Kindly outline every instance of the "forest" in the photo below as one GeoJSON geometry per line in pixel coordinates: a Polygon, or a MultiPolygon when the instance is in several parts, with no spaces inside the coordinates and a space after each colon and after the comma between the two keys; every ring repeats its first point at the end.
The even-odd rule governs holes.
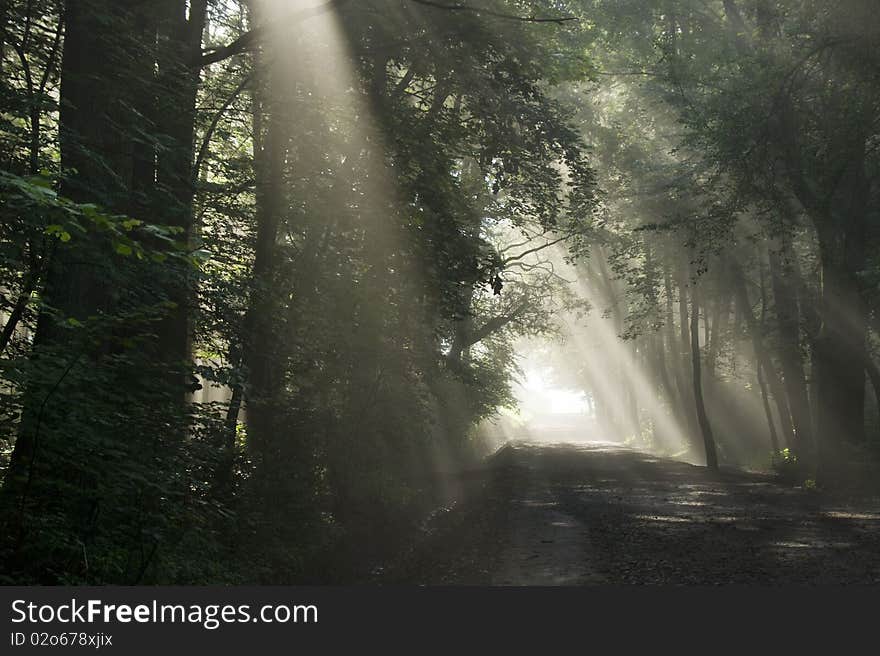
{"type": "MultiPolygon", "coordinates": [[[[638,562],[691,549],[704,581],[764,581],[816,573],[836,580],[880,582],[880,6],[871,0],[0,0],[0,583],[8,585],[321,584],[463,580],[507,583],[595,581],[586,571],[624,572],[622,551],[638,562]],[[539,370],[551,389],[568,390],[581,417],[566,446],[556,446],[534,378],[539,370]],[[733,515],[743,537],[706,537],[733,515]],[[579,538],[558,534],[565,521],[590,533],[589,555],[579,538]],[[561,563],[579,559],[578,577],[559,575],[561,563]],[[499,548],[514,533],[535,548],[499,548]]],[[[624,580],[692,581],[672,566],[624,580]]]]}

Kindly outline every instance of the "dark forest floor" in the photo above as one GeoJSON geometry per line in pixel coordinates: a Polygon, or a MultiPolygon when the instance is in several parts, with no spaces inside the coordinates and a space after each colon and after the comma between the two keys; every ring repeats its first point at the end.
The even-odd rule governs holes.
{"type": "Polygon", "coordinates": [[[377,583],[520,585],[649,584],[695,584],[880,583],[880,500],[866,496],[845,498],[787,486],[766,475],[729,471],[713,474],[702,468],[607,444],[561,445],[519,443],[506,447],[465,479],[465,500],[431,518],[414,544],[397,560],[375,573],[377,583]]]}

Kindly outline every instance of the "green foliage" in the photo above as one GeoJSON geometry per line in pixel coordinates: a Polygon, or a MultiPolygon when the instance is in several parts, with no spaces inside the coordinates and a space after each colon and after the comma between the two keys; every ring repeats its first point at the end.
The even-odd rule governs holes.
{"type": "MultiPolygon", "coordinates": [[[[184,94],[166,26],[134,9],[97,1],[68,28],[67,45],[76,44],[77,27],[105,49],[94,74],[80,79],[92,92],[70,100],[77,84],[61,87],[61,110],[45,104],[38,174],[28,174],[28,96],[22,76],[3,87],[21,102],[3,119],[7,170],[0,176],[3,310],[25,297],[25,311],[0,364],[2,426],[8,457],[2,552],[5,575],[23,583],[310,582],[351,579],[384,556],[440,497],[447,476],[482,452],[473,426],[511,402],[510,381],[517,368],[512,344],[518,336],[551,333],[553,312],[578,304],[541,253],[522,254],[557,237],[585,242],[593,227],[597,187],[586,145],[571,124],[571,109],[550,95],[548,85],[584,79],[593,74],[580,26],[569,30],[403,3],[344,3],[337,11],[345,48],[322,34],[282,40],[203,71],[195,93],[194,134],[172,133],[184,94]],[[350,81],[339,91],[316,77],[329,60],[345,68],[350,81]],[[184,324],[194,361],[171,348],[184,324]],[[361,56],[384,43],[396,44],[386,55],[361,56]],[[91,116],[76,107],[101,97],[91,116]]],[[[262,4],[210,2],[212,39],[227,43],[260,22],[262,4]]],[[[33,54],[56,80],[59,70],[43,42],[33,54]]],[[[578,3],[535,2],[534,11],[575,11],[578,3]]],[[[500,1],[488,4],[519,15],[523,3],[500,1]]]]}
{"type": "Polygon", "coordinates": [[[785,448],[771,456],[771,467],[779,477],[788,482],[793,482],[798,481],[803,469],[796,456],[789,448],[785,448]]]}
{"type": "MultiPolygon", "coordinates": [[[[95,205],[74,202],[55,192],[45,175],[29,179],[2,172],[3,216],[30,240],[52,240],[45,257],[63,261],[103,257],[103,283],[114,292],[114,311],[70,317],[40,296],[27,303],[28,316],[40,315],[43,334],[53,331],[57,340],[23,350],[9,350],[0,363],[3,386],[0,398],[3,438],[7,445],[27,440],[29,467],[21,472],[13,465],[7,475],[2,517],[8,532],[2,548],[7,575],[19,581],[40,583],[137,582],[148,580],[202,580],[203,575],[177,569],[192,566],[179,559],[176,543],[205,531],[202,538],[217,527],[199,528],[215,514],[216,507],[196,513],[192,507],[195,482],[190,477],[212,459],[197,417],[184,418],[174,396],[181,394],[176,387],[160,384],[169,377],[168,364],[156,359],[154,330],[174,305],[151,284],[168,278],[167,262],[178,261],[191,267],[191,258],[174,238],[179,230],[104,212],[95,205]],[[191,422],[191,438],[184,443],[177,438],[182,421],[191,422]],[[191,527],[186,537],[179,535],[181,525],[191,527]]],[[[26,346],[26,333],[19,333],[17,344],[26,346]]]]}
{"type": "MultiPolygon", "coordinates": [[[[175,0],[155,9],[101,0],[78,4],[62,28],[58,2],[4,2],[0,134],[0,433],[4,471],[2,560],[4,581],[51,583],[321,582],[351,580],[380,560],[441,496],[448,476],[484,451],[475,425],[512,403],[517,338],[556,336],[560,313],[578,322],[591,307],[626,341],[619,349],[646,370],[649,406],[603,422],[674,452],[695,442],[687,320],[698,290],[712,300],[701,308],[707,343],[697,350],[713,412],[728,412],[732,429],[718,431],[719,450],[729,461],[766,453],[766,430],[733,415],[772,401],[796,414],[785,384],[797,377],[797,366],[777,376],[777,364],[815,365],[820,339],[837,316],[821,303],[829,263],[850,287],[874,349],[878,265],[868,254],[877,243],[877,35],[867,3],[688,0],[484,0],[481,13],[398,0],[338,3],[330,31],[286,22],[268,2],[208,1],[208,30],[198,23],[198,3],[175,0]],[[191,66],[205,52],[218,53],[254,28],[262,36],[252,48],[197,71],[191,66]],[[581,299],[559,272],[550,245],[558,242],[594,297],[581,299]],[[785,333],[785,298],[764,277],[777,274],[776,254],[794,290],[794,332],[785,333]],[[509,18],[543,15],[579,17],[561,25],[509,18]],[[741,273],[746,301],[733,303],[732,276],[741,273]],[[759,399],[761,370],[780,381],[759,399]],[[738,358],[741,342],[750,344],[755,358],[738,358]]],[[[790,481],[803,476],[812,445],[773,454],[772,467],[790,481]]],[[[571,350],[571,376],[583,385],[602,367],[571,350]]]]}

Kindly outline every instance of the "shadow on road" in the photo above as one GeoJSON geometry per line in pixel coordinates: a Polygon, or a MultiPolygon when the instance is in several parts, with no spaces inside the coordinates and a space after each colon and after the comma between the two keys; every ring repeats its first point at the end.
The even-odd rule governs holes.
{"type": "Polygon", "coordinates": [[[876,500],[839,500],[780,484],[769,476],[732,471],[713,473],[699,467],[608,444],[560,444],[514,443],[499,451],[476,476],[467,499],[432,523],[390,572],[390,581],[428,584],[585,585],[601,583],[691,584],[880,583],[880,507],[876,500]]]}

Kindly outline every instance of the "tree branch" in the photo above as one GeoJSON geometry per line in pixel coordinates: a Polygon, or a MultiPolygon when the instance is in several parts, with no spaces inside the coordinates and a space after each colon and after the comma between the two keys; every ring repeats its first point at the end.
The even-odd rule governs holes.
{"type": "Polygon", "coordinates": [[[251,81],[253,77],[253,74],[245,76],[219,109],[215,113],[209,126],[206,131],[193,166],[193,171],[192,175],[193,185],[198,180],[200,169],[208,153],[210,142],[222,116],[251,81]]]}
{"type": "Polygon", "coordinates": [[[225,46],[204,52],[195,64],[199,68],[207,66],[224,60],[253,48],[268,35],[279,30],[284,26],[288,26],[327,12],[348,2],[350,0],[330,0],[317,6],[290,12],[287,16],[268,25],[257,27],[245,33],[225,46]]]}
{"type": "MultiPolygon", "coordinates": [[[[292,12],[282,19],[274,22],[271,26],[261,26],[247,32],[225,46],[203,52],[194,65],[200,68],[219,62],[254,48],[266,35],[287,26],[324,13],[349,2],[349,0],[330,0],[317,6],[292,12]]],[[[549,23],[561,25],[567,22],[580,20],[575,16],[545,17],[525,17],[467,5],[460,3],[450,4],[428,0],[407,0],[414,3],[440,10],[455,12],[466,12],[509,20],[530,23],[549,23]]]]}
{"type": "Polygon", "coordinates": [[[464,341],[464,348],[468,348],[480,342],[487,337],[503,328],[521,316],[529,306],[530,302],[528,299],[521,303],[508,314],[497,316],[490,319],[478,329],[470,333],[464,341]]]}
{"type": "Polygon", "coordinates": [[[517,255],[502,260],[502,265],[506,266],[508,264],[517,260],[519,260],[531,254],[538,252],[572,237],[572,234],[567,234],[541,245],[525,251],[517,255]]]}
{"type": "Polygon", "coordinates": [[[532,23],[551,23],[560,25],[572,21],[579,21],[578,17],[572,16],[550,17],[525,17],[472,6],[461,3],[450,4],[429,0],[408,0],[411,2],[437,9],[458,12],[469,12],[509,20],[532,23]]]}

